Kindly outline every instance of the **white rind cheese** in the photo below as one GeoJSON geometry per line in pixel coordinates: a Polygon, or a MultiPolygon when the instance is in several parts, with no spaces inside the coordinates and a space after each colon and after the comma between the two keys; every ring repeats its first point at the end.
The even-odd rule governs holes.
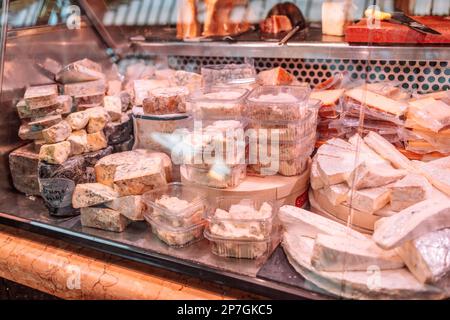
{"type": "Polygon", "coordinates": [[[73,195],[72,200],[72,206],[75,208],[83,208],[101,204],[114,200],[118,197],[118,193],[111,188],[107,186],[97,183],[87,183],[85,184],[80,184],[76,185],[73,195]]]}
{"type": "Polygon", "coordinates": [[[347,179],[347,182],[350,187],[353,187],[358,190],[360,189],[369,188],[381,187],[394,182],[404,177],[408,171],[395,169],[389,164],[368,165],[365,163],[352,172],[347,179]]]}
{"type": "Polygon", "coordinates": [[[317,168],[317,164],[316,159],[313,159],[311,167],[310,184],[313,190],[317,190],[323,188],[325,185],[321,178],[320,174],[317,168]]]}
{"type": "Polygon", "coordinates": [[[358,190],[353,193],[353,197],[351,201],[352,206],[356,209],[363,212],[371,213],[371,214],[379,210],[388,204],[390,200],[390,190],[385,187],[380,187],[376,188],[371,188],[358,190]]]}
{"type": "Polygon", "coordinates": [[[311,264],[315,269],[325,271],[366,271],[372,266],[377,266],[380,270],[404,268],[404,263],[394,250],[384,250],[380,248],[370,239],[366,239],[362,240],[349,237],[334,236],[319,234],[315,241],[313,252],[311,259],[311,264]]]}
{"type": "Polygon", "coordinates": [[[419,202],[426,200],[427,196],[429,193],[432,187],[426,178],[420,175],[416,174],[410,174],[389,187],[391,191],[390,201],[392,210],[400,211],[419,202]]]}
{"type": "Polygon", "coordinates": [[[344,183],[340,183],[342,184],[338,184],[324,187],[324,191],[326,196],[333,205],[336,205],[348,200],[350,188],[344,183]]]}
{"type": "Polygon", "coordinates": [[[450,200],[434,199],[430,199],[418,203],[403,210],[397,214],[391,217],[384,218],[377,222],[373,236],[374,241],[381,247],[386,249],[390,249],[401,245],[407,241],[417,238],[427,233],[446,228],[450,228],[450,200]]]}

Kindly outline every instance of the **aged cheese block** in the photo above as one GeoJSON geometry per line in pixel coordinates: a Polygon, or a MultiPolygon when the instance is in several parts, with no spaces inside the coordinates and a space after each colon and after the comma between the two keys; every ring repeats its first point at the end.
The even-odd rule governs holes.
{"type": "Polygon", "coordinates": [[[113,145],[121,143],[129,140],[133,132],[133,127],[132,120],[128,114],[122,114],[120,121],[108,122],[104,129],[105,135],[107,138],[109,145],[113,145]]]}
{"type": "Polygon", "coordinates": [[[80,130],[76,131],[73,131],[71,135],[68,137],[67,141],[70,142],[71,146],[71,154],[74,155],[78,155],[83,153],[87,151],[88,149],[88,143],[87,134],[85,130],[80,130]]]}
{"type": "Polygon", "coordinates": [[[120,212],[124,216],[133,221],[140,221],[144,220],[143,214],[145,209],[145,206],[140,195],[134,195],[130,196],[121,197],[117,198],[112,201],[105,203],[105,206],[120,212]]]}
{"type": "Polygon", "coordinates": [[[58,90],[57,85],[45,85],[41,86],[33,86],[27,88],[24,95],[24,99],[30,110],[34,109],[38,109],[43,107],[47,107],[53,105],[57,103],[58,90]]]}
{"type": "Polygon", "coordinates": [[[87,207],[85,208],[81,208],[81,223],[83,227],[90,227],[109,231],[118,232],[123,232],[129,223],[130,222],[126,217],[122,215],[117,211],[112,209],[106,208],[87,207]]]}
{"type": "Polygon", "coordinates": [[[53,164],[60,164],[66,161],[70,155],[71,149],[71,144],[67,141],[57,143],[53,144],[47,144],[42,146],[40,150],[39,157],[40,160],[53,164]]]}
{"type": "Polygon", "coordinates": [[[86,168],[87,167],[94,167],[98,161],[104,157],[105,157],[112,154],[113,149],[110,145],[104,149],[98,150],[99,151],[85,153],[82,155],[84,159],[86,168]]]}
{"type": "Polygon", "coordinates": [[[56,81],[64,84],[82,82],[86,81],[99,80],[99,79],[104,80],[106,76],[98,70],[92,69],[94,65],[92,64],[86,64],[80,60],[67,65],[59,71],[56,75],[56,81]]]}
{"type": "Polygon", "coordinates": [[[162,186],[167,184],[164,167],[161,160],[156,158],[141,158],[138,162],[117,167],[114,177],[114,188],[121,196],[136,195],[141,195],[147,191],[153,190],[156,187],[162,186]]]}
{"type": "Polygon", "coordinates": [[[349,186],[353,187],[357,190],[367,188],[381,187],[396,181],[404,177],[408,172],[404,170],[395,169],[389,164],[384,163],[380,164],[370,164],[364,163],[355,170],[348,176],[346,180],[349,186]]]}
{"type": "Polygon", "coordinates": [[[399,169],[403,169],[414,172],[415,168],[409,159],[401,153],[390,143],[384,138],[375,132],[371,131],[365,136],[364,140],[369,146],[385,159],[390,161],[395,167],[399,169]]]}
{"type": "Polygon", "coordinates": [[[18,136],[23,140],[41,140],[43,139],[43,135],[42,130],[36,131],[32,130],[31,126],[30,126],[27,124],[22,124],[19,128],[18,136]]]}
{"type": "Polygon", "coordinates": [[[390,200],[392,210],[400,211],[408,207],[413,205],[418,202],[425,200],[429,191],[432,187],[426,178],[418,174],[408,174],[407,176],[390,186],[389,187],[391,191],[390,200]]]}
{"type": "Polygon", "coordinates": [[[89,133],[93,133],[101,131],[105,128],[106,125],[109,121],[109,116],[106,111],[102,108],[96,108],[94,109],[87,110],[88,114],[89,112],[89,121],[87,127],[87,132],[89,133]]]}
{"type": "Polygon", "coordinates": [[[313,251],[314,243],[314,239],[302,236],[293,232],[285,232],[282,241],[283,248],[291,265],[307,280],[318,287],[330,293],[344,298],[353,299],[442,299],[448,297],[448,291],[447,293],[440,289],[432,286],[421,284],[406,268],[390,270],[380,270],[375,266],[364,271],[332,272],[328,272],[316,270],[311,264],[311,258],[313,251]]]}
{"type": "Polygon", "coordinates": [[[120,98],[121,102],[122,112],[124,112],[128,110],[132,105],[131,104],[131,95],[126,91],[122,91],[119,93],[115,95],[120,98]]]}
{"type": "Polygon", "coordinates": [[[119,94],[122,90],[122,82],[119,80],[109,80],[108,83],[107,95],[109,96],[113,96],[119,94]]]}
{"type": "Polygon", "coordinates": [[[150,91],[149,96],[143,100],[143,108],[145,113],[150,114],[157,114],[155,115],[178,113],[186,113],[186,98],[190,91],[185,87],[170,87],[168,88],[157,88],[150,91]]]}
{"type": "Polygon", "coordinates": [[[102,92],[105,92],[106,88],[105,81],[103,78],[98,80],[81,82],[75,83],[65,84],[63,87],[63,91],[65,95],[73,96],[87,96],[102,92]]]}
{"type": "Polygon", "coordinates": [[[310,183],[313,190],[314,189],[315,190],[323,188],[325,185],[320,176],[320,174],[317,168],[317,162],[315,158],[314,158],[312,162],[311,169],[310,183]]]}
{"type": "Polygon", "coordinates": [[[137,105],[142,105],[143,100],[149,96],[149,94],[150,90],[158,88],[165,88],[170,86],[169,82],[166,80],[134,80],[133,82],[134,96],[134,104],[137,105]]]}
{"type": "Polygon", "coordinates": [[[366,271],[372,266],[377,266],[380,270],[404,268],[404,263],[394,250],[384,250],[380,248],[370,239],[357,239],[347,236],[338,236],[334,235],[318,234],[315,241],[313,251],[311,258],[311,264],[315,269],[323,271],[334,271],[338,272],[351,271],[366,271]]]}
{"type": "Polygon", "coordinates": [[[408,268],[419,281],[423,283],[436,284],[443,282],[444,278],[448,277],[450,273],[450,228],[449,228],[429,233],[410,241],[408,241],[396,250],[400,256],[404,261],[408,268]]]}
{"type": "Polygon", "coordinates": [[[57,97],[58,104],[59,102],[61,106],[61,113],[64,115],[70,114],[72,111],[73,104],[72,97],[68,95],[61,95],[57,97]]]}
{"type": "Polygon", "coordinates": [[[75,106],[82,105],[99,104],[99,105],[103,104],[104,94],[103,92],[99,92],[91,95],[83,96],[77,96],[73,97],[73,101],[75,106]]]}
{"type": "Polygon", "coordinates": [[[26,100],[21,100],[17,103],[16,107],[18,112],[19,118],[24,119],[33,118],[44,117],[48,115],[55,114],[59,114],[62,112],[61,108],[61,104],[59,103],[58,102],[52,105],[41,108],[35,109],[30,109],[27,105],[25,101],[26,100]]]}
{"type": "Polygon", "coordinates": [[[350,189],[346,183],[339,183],[341,184],[331,185],[327,185],[324,187],[324,191],[327,197],[332,204],[335,205],[339,204],[347,200],[349,196],[350,189]]]}
{"type": "Polygon", "coordinates": [[[97,131],[99,132],[91,133],[87,134],[87,140],[86,151],[89,152],[97,151],[103,149],[107,147],[107,141],[103,131],[97,131]]]}
{"type": "Polygon", "coordinates": [[[72,131],[72,129],[70,125],[67,121],[61,121],[61,122],[48,128],[43,130],[42,133],[44,140],[49,144],[57,143],[66,140],[70,135],[72,131]]]}
{"type": "Polygon", "coordinates": [[[124,152],[110,155],[105,157],[98,161],[95,166],[96,176],[97,182],[113,187],[114,176],[117,168],[120,166],[125,165],[132,163],[137,160],[135,152],[131,151],[127,152],[124,152]]]}
{"type": "Polygon", "coordinates": [[[66,119],[66,120],[69,124],[73,130],[79,130],[84,129],[87,125],[89,121],[89,112],[80,111],[79,112],[75,112],[68,115],[66,119]]]}
{"type": "Polygon", "coordinates": [[[294,232],[300,235],[314,238],[319,234],[339,235],[351,237],[357,239],[366,239],[366,236],[343,225],[306,210],[296,207],[287,205],[280,207],[279,216],[285,230],[289,230],[289,232],[294,232]]]}
{"type": "Polygon", "coordinates": [[[121,119],[122,115],[122,103],[120,97],[114,96],[106,96],[105,95],[103,104],[105,109],[109,115],[112,121],[117,121],[121,119]]]}
{"type": "Polygon", "coordinates": [[[81,104],[77,105],[75,109],[79,112],[80,111],[84,111],[95,110],[97,108],[103,108],[102,104],[101,104],[95,103],[97,104],[81,104]]]}
{"type": "Polygon", "coordinates": [[[43,130],[52,126],[62,121],[62,118],[60,114],[55,114],[57,115],[50,115],[43,117],[34,118],[27,124],[30,126],[32,131],[38,131],[43,130]]]}
{"type": "Polygon", "coordinates": [[[360,211],[369,213],[373,213],[379,210],[388,204],[390,200],[390,189],[385,187],[379,187],[375,188],[371,188],[358,190],[353,193],[352,204],[354,208],[360,211]]]}
{"type": "Polygon", "coordinates": [[[153,158],[160,159],[164,168],[166,178],[168,182],[172,181],[172,175],[173,177],[172,170],[172,163],[171,159],[167,154],[160,152],[153,152],[149,150],[141,149],[135,149],[134,152],[146,158],[153,158]]]}
{"type": "Polygon", "coordinates": [[[118,194],[111,188],[105,185],[98,183],[87,183],[85,184],[78,184],[75,189],[72,200],[72,206],[75,208],[82,208],[102,204],[106,202],[111,201],[118,197],[118,194]]]}
{"type": "Polygon", "coordinates": [[[377,222],[373,238],[376,243],[383,248],[390,249],[401,245],[409,240],[417,238],[425,234],[441,229],[450,228],[450,200],[434,199],[430,199],[418,203],[403,210],[391,217],[384,218],[377,222]]]}
{"type": "Polygon", "coordinates": [[[198,89],[202,87],[202,81],[203,77],[199,74],[182,70],[176,70],[173,77],[169,79],[171,85],[178,86],[184,86],[188,88],[191,93],[198,89]]]}
{"type": "Polygon", "coordinates": [[[28,195],[40,195],[38,177],[38,171],[39,155],[34,150],[33,144],[29,144],[27,145],[15,150],[9,154],[9,166],[14,187],[19,191],[28,195]]]}
{"type": "Polygon", "coordinates": [[[38,168],[38,174],[40,179],[59,178],[63,178],[71,180],[76,184],[88,182],[83,179],[83,172],[85,168],[84,158],[81,156],[75,156],[70,158],[64,162],[60,164],[51,164],[43,162],[40,162],[38,168]]]}
{"type": "Polygon", "coordinates": [[[40,151],[40,147],[41,149],[42,145],[46,144],[45,140],[34,140],[33,143],[34,151],[37,153],[41,152],[40,151]]]}

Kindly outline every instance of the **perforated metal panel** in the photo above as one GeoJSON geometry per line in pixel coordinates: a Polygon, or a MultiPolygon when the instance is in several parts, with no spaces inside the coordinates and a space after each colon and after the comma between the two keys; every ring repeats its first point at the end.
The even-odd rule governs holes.
{"type": "MultiPolygon", "coordinates": [[[[291,59],[269,58],[254,58],[254,65],[258,72],[264,70],[279,66],[283,67],[297,77],[298,80],[308,82],[313,85],[317,84],[331,76],[334,73],[340,71],[347,71],[352,79],[357,80],[367,80],[371,82],[391,80],[400,82],[403,88],[409,89],[423,93],[441,90],[445,90],[450,88],[450,62],[442,61],[397,61],[393,60],[385,61],[369,61],[341,59],[291,59]]],[[[242,58],[226,57],[203,57],[172,56],[168,59],[170,68],[199,72],[202,65],[210,64],[241,63],[246,59],[242,58]]]]}

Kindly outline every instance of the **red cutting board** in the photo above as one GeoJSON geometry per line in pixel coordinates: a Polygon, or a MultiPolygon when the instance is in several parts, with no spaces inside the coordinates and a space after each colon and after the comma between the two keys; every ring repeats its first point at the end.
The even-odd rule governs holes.
{"type": "Polygon", "coordinates": [[[346,28],[345,37],[345,41],[352,43],[393,43],[400,44],[404,43],[427,44],[450,44],[450,17],[422,16],[412,16],[413,19],[441,33],[441,35],[423,34],[403,25],[398,24],[385,21],[381,21],[379,28],[370,28],[367,24],[367,19],[363,19],[356,24],[350,25],[346,28]]]}

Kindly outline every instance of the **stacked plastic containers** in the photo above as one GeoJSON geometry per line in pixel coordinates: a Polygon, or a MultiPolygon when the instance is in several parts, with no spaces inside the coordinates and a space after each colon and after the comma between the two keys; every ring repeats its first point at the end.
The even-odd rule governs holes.
{"type": "Polygon", "coordinates": [[[263,86],[255,89],[250,93],[246,100],[245,116],[249,119],[249,129],[253,129],[249,134],[248,170],[253,173],[261,175],[273,175],[278,173],[285,176],[293,176],[302,174],[308,167],[309,158],[314,149],[316,138],[317,116],[321,101],[309,99],[310,89],[304,86],[263,86]]]}
{"type": "Polygon", "coordinates": [[[207,210],[207,226],[204,232],[205,236],[210,242],[211,249],[213,254],[224,257],[255,259],[268,255],[273,248],[273,244],[277,242],[272,238],[277,236],[277,227],[275,223],[275,218],[278,212],[278,206],[276,202],[251,199],[247,199],[240,197],[219,197],[211,207],[207,210]]]}
{"type": "Polygon", "coordinates": [[[180,183],[170,183],[166,186],[143,194],[143,200],[146,206],[146,210],[144,214],[145,220],[151,225],[152,231],[160,240],[172,247],[183,247],[188,245],[203,238],[203,232],[205,225],[205,220],[207,205],[206,198],[197,192],[191,187],[187,187],[180,183]]]}
{"type": "Polygon", "coordinates": [[[246,152],[247,146],[245,136],[245,131],[248,123],[246,119],[242,117],[248,90],[237,87],[212,87],[205,88],[190,95],[188,101],[189,106],[194,119],[192,129],[184,138],[183,163],[182,171],[185,172],[185,177],[189,182],[215,188],[224,188],[235,187],[240,184],[246,175],[246,152]]]}

